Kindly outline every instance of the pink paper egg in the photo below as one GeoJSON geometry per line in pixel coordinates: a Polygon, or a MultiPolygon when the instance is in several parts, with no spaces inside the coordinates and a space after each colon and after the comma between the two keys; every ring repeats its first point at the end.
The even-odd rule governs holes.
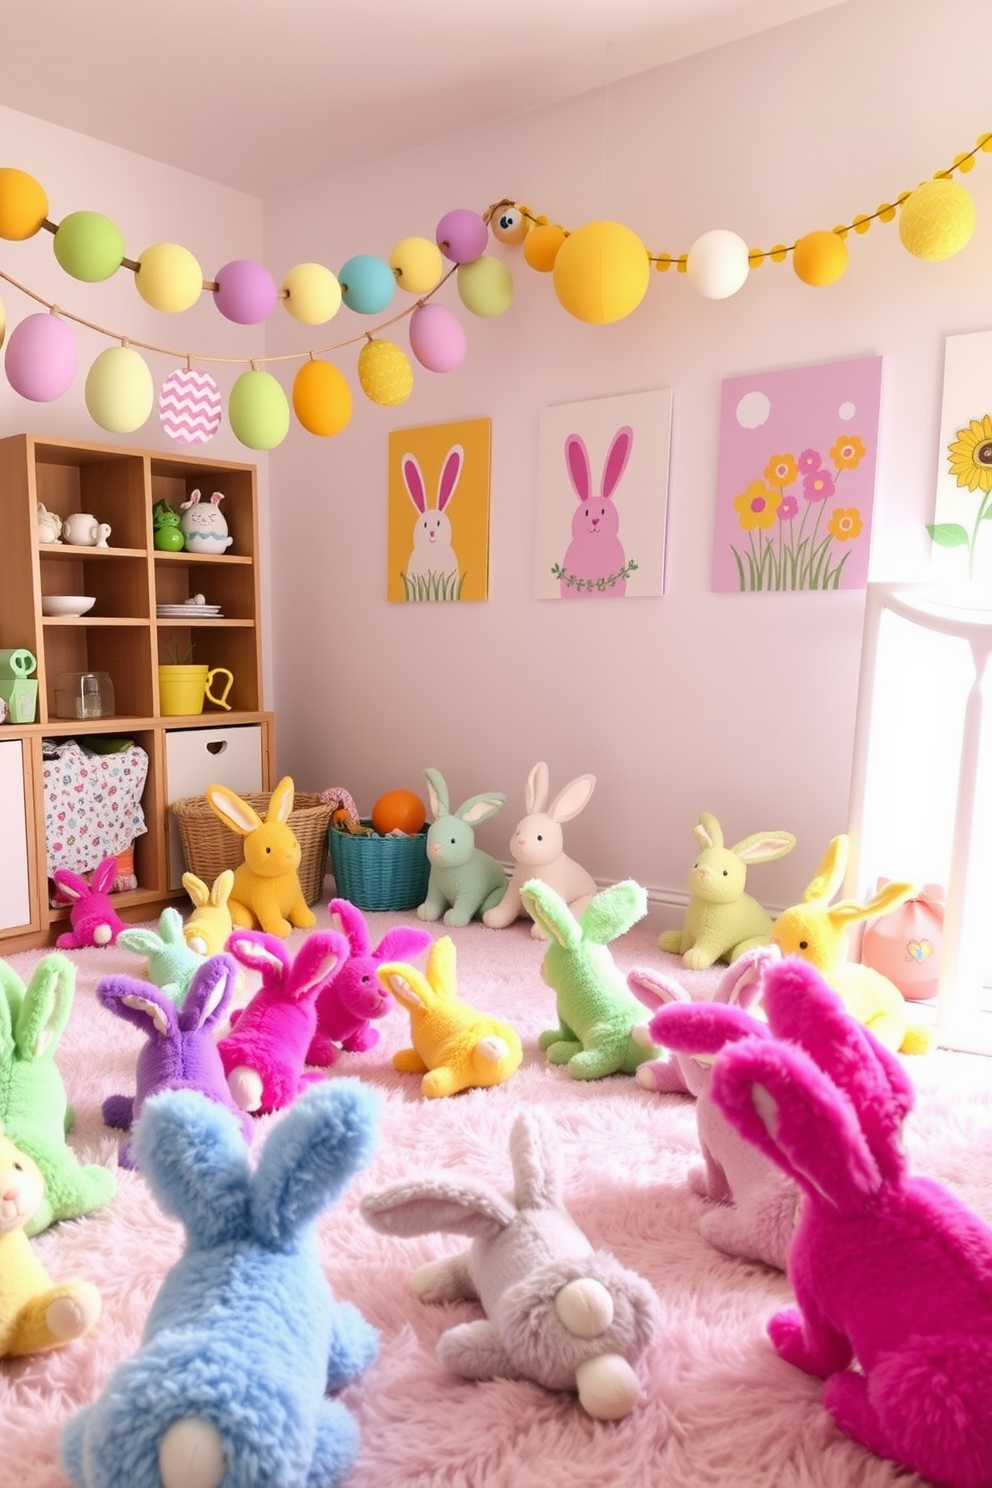
{"type": "Polygon", "coordinates": [[[19,323],[10,336],[5,353],[5,370],[9,383],[20,395],[33,401],[46,402],[60,398],[71,386],[77,371],[77,350],[74,335],[69,325],[57,315],[37,312],[19,323]]]}
{"type": "Polygon", "coordinates": [[[426,369],[439,373],[448,372],[460,366],[466,354],[467,344],[465,331],[458,319],[448,308],[439,304],[429,303],[416,308],[410,317],[409,334],[410,345],[415,357],[426,369]]]}
{"type": "Polygon", "coordinates": [[[488,227],[479,214],[467,209],[456,209],[445,214],[438,222],[435,233],[435,241],[446,258],[455,263],[465,263],[472,262],[485,252],[488,242],[488,227]]]}
{"type": "Polygon", "coordinates": [[[195,368],[177,368],[167,376],[161,387],[158,408],[160,422],[165,433],[177,442],[187,444],[206,443],[213,437],[220,425],[222,417],[222,400],[217,384],[210,374],[195,368]]]}
{"type": "Polygon", "coordinates": [[[226,318],[235,323],[248,325],[262,322],[272,313],[278,297],[278,289],[272,276],[264,266],[249,260],[233,260],[218,270],[215,279],[217,287],[214,297],[217,309],[226,318]]]}

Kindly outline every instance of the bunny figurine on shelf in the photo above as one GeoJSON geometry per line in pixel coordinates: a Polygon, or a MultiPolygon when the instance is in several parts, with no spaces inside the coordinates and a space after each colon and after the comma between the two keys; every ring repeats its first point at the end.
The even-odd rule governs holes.
{"type": "MultiPolygon", "coordinates": [[[[526,913],[520,892],[525,882],[536,878],[549,885],[565,900],[573,914],[579,915],[599,889],[594,878],[564,852],[562,823],[571,820],[586,806],[594,790],[596,777],[589,773],[569,781],[548,805],[549,776],[547,763],[540,761],[531,770],[525,789],[526,814],[514,830],[509,845],[515,864],[506,893],[499,904],[483,913],[483,922],[491,928],[504,928],[526,913]]],[[[543,933],[536,921],[532,926],[532,934],[539,939],[543,933]]]]}
{"type": "Polygon", "coordinates": [[[441,1230],[472,1237],[469,1250],[427,1263],[413,1274],[412,1288],[426,1303],[478,1299],[485,1318],[457,1324],[442,1334],[437,1347],[438,1358],[450,1371],[471,1379],[527,1378],[548,1389],[575,1391],[584,1410],[596,1420],[618,1420],[633,1410],[642,1392],[635,1365],[660,1324],[660,1309],[654,1290],[639,1275],[624,1268],[610,1252],[595,1249],[568,1213],[563,1203],[563,1165],[555,1126],[549,1115],[537,1107],[519,1113],[511,1130],[510,1153],[515,1183],[510,1198],[479,1179],[438,1174],[412,1178],[362,1197],[361,1213],[377,1232],[409,1238],[441,1230]]]}
{"type": "Polygon", "coordinates": [[[233,925],[240,928],[259,929],[271,934],[286,938],[294,927],[309,929],[316,924],[316,916],[306,903],[298,875],[302,855],[299,842],[289,823],[294,801],[294,781],[288,776],[281,779],[271,794],[264,822],[249,803],[223,785],[209,785],[205,792],[206,802],[223,823],[244,838],[244,861],[235,869],[234,886],[228,901],[233,925]]]}
{"type": "Polygon", "coordinates": [[[417,909],[418,917],[431,922],[443,918],[445,924],[454,927],[464,926],[498,904],[506,893],[508,881],[503,865],[476,845],[474,827],[494,816],[505,804],[505,794],[494,792],[472,796],[453,811],[449,811],[449,793],[444,778],[438,770],[429,767],[425,772],[433,821],[428,830],[426,848],[430,866],[426,900],[417,909]]]}
{"type": "Polygon", "coordinates": [[[619,534],[619,515],[615,499],[617,487],[629,461],[634,439],[633,429],[625,425],[613,435],[605,461],[599,495],[594,497],[590,459],[586,445],[580,434],[572,433],[566,438],[564,449],[566,467],[578,504],[571,518],[571,538],[565,553],[561,571],[560,590],[561,598],[622,597],[626,592],[628,572],[637,565],[628,564],[619,534]]]}
{"type": "Polygon", "coordinates": [[[336,1062],[342,1050],[358,1053],[372,1049],[380,1039],[379,1031],[371,1022],[386,1016],[392,1005],[377,977],[378,968],[389,962],[409,960],[423,953],[432,943],[432,933],[418,927],[395,926],[387,930],[373,950],[368,924],[361,911],[346,898],[333,898],[328,905],[329,913],[338,919],[350,946],[350,955],[333,978],[322,985],[316,1000],[317,1029],[306,1057],[306,1064],[327,1068],[336,1062]]]}
{"type": "Polygon", "coordinates": [[[139,1351],[117,1364],[96,1400],[68,1420],[60,1441],[61,1466],[73,1488],[295,1488],[334,1488],[350,1471],[358,1449],[357,1423],[341,1401],[326,1398],[359,1376],[377,1355],[377,1333],[352,1304],[335,1299],[322,1266],[315,1222],[374,1154],[380,1109],[374,1093],[355,1080],[342,1079],[309,1091],[270,1131],[254,1168],[231,1112],[191,1091],[164,1091],[150,1098],[134,1131],[137,1162],[161,1208],[185,1228],[184,1251],[165,1276],[147,1318],[139,1351]]]}
{"type": "Polygon", "coordinates": [[[772,831],[755,833],[726,848],[722,830],[716,818],[705,812],[699,816],[694,831],[700,850],[686,878],[690,894],[681,931],[663,931],[658,941],[660,949],[680,956],[687,969],[702,970],[719,961],[731,962],[748,950],[767,943],[771,937],[772,918],[754,898],[744,892],[748,865],[775,860],[792,851],[796,839],[790,832],[772,831]]]}
{"type": "Polygon", "coordinates": [[[445,455],[439,480],[436,507],[428,506],[426,484],[419,463],[412,453],[403,454],[400,463],[400,471],[404,486],[417,513],[413,533],[413,547],[407,565],[405,577],[409,597],[417,599],[456,599],[460,565],[453,548],[451,523],[447,511],[459,481],[464,463],[464,449],[456,444],[445,455]]]}
{"type": "Polygon", "coordinates": [[[772,1315],[767,1332],[782,1359],[823,1381],[823,1403],[839,1429],[872,1452],[944,1488],[989,1488],[992,1483],[992,1395],[988,1373],[992,1335],[992,1227],[934,1179],[910,1173],[902,1139],[904,1122],[914,1103],[914,1085],[903,1063],[848,1012],[818,971],[799,957],[789,956],[766,971],[761,999],[772,1037],[746,1039],[721,1052],[713,1071],[712,1096],[729,1122],[797,1184],[801,1199],[787,1267],[797,1303],[772,1315]]]}
{"type": "Polygon", "coordinates": [[[228,525],[220,509],[220,503],[224,498],[223,493],[214,491],[209,502],[202,502],[200,490],[191,491],[189,500],[180,504],[181,520],[185,551],[216,556],[223,554],[233,541],[228,532],[228,525]]]}
{"type": "Polygon", "coordinates": [[[236,930],[229,939],[228,952],[243,966],[260,974],[263,983],[244,1009],[230,1014],[231,1031],[219,1041],[218,1048],[234,1102],[241,1110],[260,1115],[289,1105],[310,1085],[325,1080],[322,1071],[303,1069],[317,1028],[316,1001],[326,982],[334,977],[349,957],[349,947],[345,936],[334,930],[314,931],[305,938],[294,957],[278,937],[261,932],[236,930]]]}
{"type": "MultiPolygon", "coordinates": [[[[216,1039],[216,1031],[229,1004],[238,976],[238,967],[231,957],[222,953],[200,961],[180,1010],[168,995],[153,984],[125,976],[107,977],[97,984],[97,1000],[112,1013],[143,1030],[148,1038],[137,1059],[135,1096],[113,1095],[103,1101],[102,1112],[105,1125],[130,1132],[148,1098],[164,1089],[191,1089],[229,1108],[237,1117],[246,1142],[252,1140],[252,1118],[239,1110],[230,1093],[216,1039]]],[[[118,1161],[121,1167],[134,1168],[130,1137],[119,1148],[118,1161]]]]}
{"type": "Polygon", "coordinates": [[[117,875],[117,860],[115,856],[107,856],[94,868],[89,882],[69,869],[54,869],[53,879],[60,890],[73,901],[70,911],[71,930],[58,936],[55,944],[62,949],[77,949],[86,947],[114,945],[121,931],[126,928],[113,906],[108,892],[117,875]]]}

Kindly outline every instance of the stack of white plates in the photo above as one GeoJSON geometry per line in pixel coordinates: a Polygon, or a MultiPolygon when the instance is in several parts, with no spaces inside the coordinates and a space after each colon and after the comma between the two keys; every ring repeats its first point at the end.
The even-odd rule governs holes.
{"type": "Polygon", "coordinates": [[[186,603],[188,604],[157,604],[156,609],[157,618],[184,619],[222,618],[221,606],[216,605],[186,603]]]}

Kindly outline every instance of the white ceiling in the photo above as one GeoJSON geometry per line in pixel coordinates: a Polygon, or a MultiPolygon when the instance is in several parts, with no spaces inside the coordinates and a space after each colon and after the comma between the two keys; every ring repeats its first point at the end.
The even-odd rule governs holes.
{"type": "Polygon", "coordinates": [[[497,0],[288,0],[2,0],[3,65],[0,104],[260,197],[538,107],[842,2],[846,0],[497,0]]]}

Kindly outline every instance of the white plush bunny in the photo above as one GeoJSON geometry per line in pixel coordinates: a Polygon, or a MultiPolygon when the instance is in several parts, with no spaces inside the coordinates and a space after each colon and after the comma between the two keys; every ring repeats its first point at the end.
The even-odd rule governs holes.
{"type": "Polygon", "coordinates": [[[464,464],[464,450],[459,444],[450,448],[444,458],[439,481],[436,507],[428,507],[426,484],[418,461],[412,453],[403,454],[400,463],[401,473],[406,490],[417,513],[413,534],[413,548],[405,572],[409,578],[427,580],[432,576],[437,581],[457,582],[459,566],[457,557],[452,547],[451,525],[447,510],[458,484],[464,464]]]}
{"type": "MultiPolygon", "coordinates": [[[[573,914],[578,916],[599,890],[595,879],[564,852],[562,823],[578,815],[591,798],[596,782],[594,774],[584,774],[569,782],[547,807],[549,776],[547,763],[539,761],[530,772],[525,789],[526,814],[516,826],[509,844],[515,865],[507,891],[500,903],[482,915],[484,923],[491,928],[503,928],[527,913],[520,892],[526,882],[537,879],[552,887],[565,901],[573,914]]],[[[542,928],[535,922],[531,931],[535,938],[545,938],[542,928]]]]}

